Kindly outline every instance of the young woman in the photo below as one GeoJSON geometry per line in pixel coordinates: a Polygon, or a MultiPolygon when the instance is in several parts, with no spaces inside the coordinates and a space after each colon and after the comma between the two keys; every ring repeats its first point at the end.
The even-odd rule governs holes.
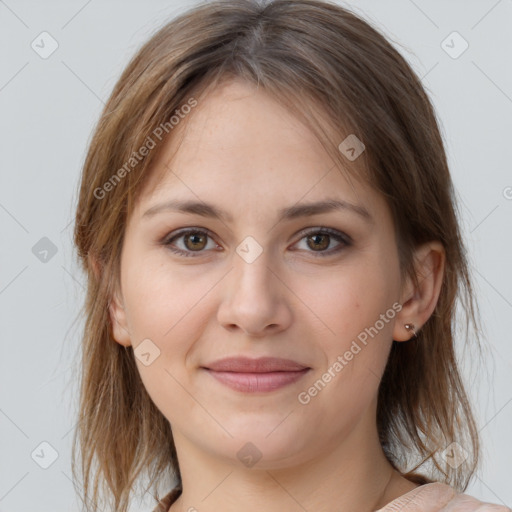
{"type": "Polygon", "coordinates": [[[155,497],[168,493],[157,505],[157,511],[362,511],[507,510],[462,494],[477,467],[479,445],[476,427],[454,354],[455,306],[460,303],[469,323],[475,321],[474,301],[446,157],[433,108],[416,74],[383,36],[363,20],[339,6],[317,0],[277,0],[271,3],[235,0],[203,3],[164,26],[139,50],[118,81],[96,128],[82,173],[74,239],[88,278],[79,425],[75,437],[81,462],[74,475],[82,480],[86,510],[94,510],[102,500],[111,502],[109,510],[128,511],[131,493],[144,476],[155,497]]]}

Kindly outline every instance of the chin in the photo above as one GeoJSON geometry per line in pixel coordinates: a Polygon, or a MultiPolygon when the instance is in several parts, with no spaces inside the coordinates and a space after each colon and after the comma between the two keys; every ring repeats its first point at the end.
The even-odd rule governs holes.
{"type": "MultiPolygon", "coordinates": [[[[226,458],[235,463],[237,467],[245,467],[257,469],[276,469],[288,467],[299,462],[306,457],[305,448],[312,446],[306,438],[307,434],[303,427],[291,423],[286,426],[278,424],[283,420],[282,416],[278,422],[273,423],[271,427],[265,422],[250,425],[245,428],[239,428],[227,427],[227,430],[234,436],[221,439],[214,439],[210,438],[211,444],[208,451],[216,453],[220,458],[226,458]]],[[[318,436],[313,433],[310,441],[318,436]]]]}

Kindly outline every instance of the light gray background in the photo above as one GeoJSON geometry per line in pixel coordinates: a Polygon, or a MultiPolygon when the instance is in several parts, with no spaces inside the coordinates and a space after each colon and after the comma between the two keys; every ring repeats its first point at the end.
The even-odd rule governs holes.
{"type": "MultiPolygon", "coordinates": [[[[128,59],[156,28],[192,4],[187,1],[46,1],[0,0],[0,119],[1,163],[0,214],[1,229],[0,280],[1,340],[0,375],[0,512],[79,510],[70,479],[70,447],[76,409],[76,372],[72,363],[83,323],[73,323],[83,300],[85,279],[76,268],[71,240],[78,179],[90,135],[105,100],[128,59]],[[60,46],[48,59],[42,59],[30,46],[43,30],[49,32],[60,46]],[[42,263],[31,249],[45,236],[56,246],[57,254],[42,263]],[[32,460],[49,461],[50,450],[39,444],[46,441],[58,452],[58,459],[46,470],[32,460]]],[[[476,380],[467,373],[484,445],[484,465],[467,492],[483,500],[511,505],[512,343],[510,320],[512,313],[511,237],[512,229],[512,77],[510,56],[512,48],[512,0],[452,1],[401,0],[389,1],[368,0],[344,3],[377,26],[394,41],[422,78],[433,100],[443,127],[453,177],[461,202],[464,226],[489,350],[486,376],[476,380]],[[469,43],[469,48],[455,60],[440,45],[455,30],[469,43]]],[[[150,504],[134,505],[133,510],[150,510],[150,504]]]]}

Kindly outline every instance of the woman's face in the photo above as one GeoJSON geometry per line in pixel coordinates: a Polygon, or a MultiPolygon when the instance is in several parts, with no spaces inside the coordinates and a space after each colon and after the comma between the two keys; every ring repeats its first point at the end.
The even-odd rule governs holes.
{"type": "Polygon", "coordinates": [[[399,309],[401,297],[398,257],[391,213],[381,196],[367,186],[346,181],[312,133],[262,91],[240,82],[229,82],[204,98],[172,131],[186,130],[180,148],[170,139],[154,166],[156,170],[128,222],[121,259],[121,288],[112,308],[114,336],[119,343],[133,345],[141,378],[153,401],[171,424],[179,453],[186,445],[237,464],[252,464],[260,457],[258,468],[276,468],[302,462],[328,451],[357,430],[362,437],[374,434],[377,391],[393,338],[399,309]],[[229,367],[239,372],[213,372],[213,363],[227,357],[282,358],[296,362],[304,371],[279,366],[258,368],[264,374],[254,375],[255,368],[229,367]],[[305,208],[313,203],[340,202],[338,208],[305,208]],[[186,202],[197,204],[183,212],[169,205],[186,202]],[[187,237],[184,228],[197,230],[187,237]]]}

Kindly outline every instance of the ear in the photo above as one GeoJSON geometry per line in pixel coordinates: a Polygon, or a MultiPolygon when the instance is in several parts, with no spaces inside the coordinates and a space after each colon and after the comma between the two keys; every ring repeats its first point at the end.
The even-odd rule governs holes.
{"type": "MultiPolygon", "coordinates": [[[[129,333],[124,305],[121,295],[116,287],[112,298],[109,303],[109,315],[112,327],[112,335],[115,341],[126,347],[131,345],[131,338],[129,333]]],[[[101,265],[98,259],[90,252],[88,256],[89,263],[97,279],[101,279],[101,265]]]]}
{"type": "Polygon", "coordinates": [[[415,270],[418,280],[417,288],[412,279],[408,276],[402,290],[401,302],[402,308],[396,316],[396,321],[393,332],[393,340],[398,341],[409,341],[414,334],[403,326],[407,324],[413,324],[417,334],[430,317],[434,310],[438,300],[443,280],[445,264],[445,249],[439,241],[431,241],[420,246],[414,251],[415,270]]]}
{"type": "Polygon", "coordinates": [[[112,327],[112,335],[115,341],[124,346],[127,347],[131,345],[131,338],[128,327],[125,309],[123,301],[119,297],[118,289],[116,289],[109,305],[109,311],[112,327]]]}

